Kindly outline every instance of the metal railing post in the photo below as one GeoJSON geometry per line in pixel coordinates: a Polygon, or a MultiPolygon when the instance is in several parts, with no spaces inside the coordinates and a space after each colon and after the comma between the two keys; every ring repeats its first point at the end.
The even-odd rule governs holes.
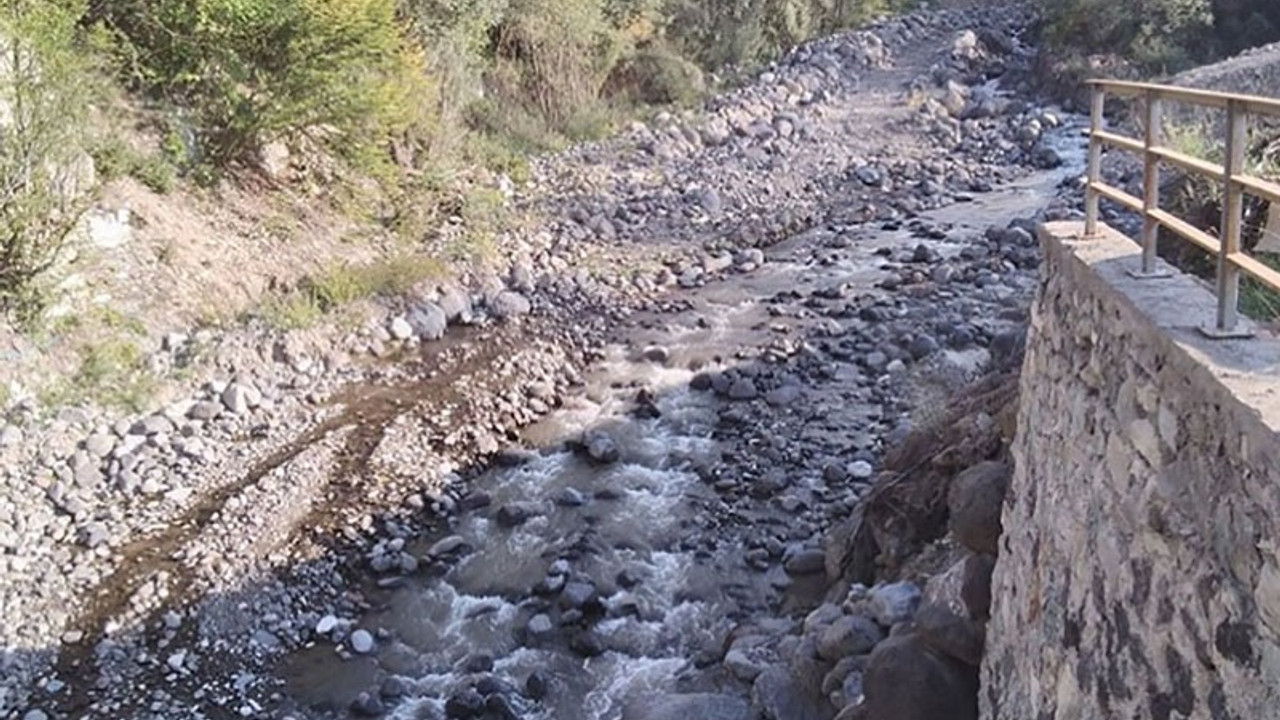
{"type": "Polygon", "coordinates": [[[1240,271],[1230,260],[1231,256],[1240,252],[1243,211],[1243,192],[1233,177],[1244,172],[1247,134],[1247,114],[1238,101],[1232,98],[1227,105],[1227,130],[1224,179],[1224,193],[1220,248],[1217,260],[1217,289],[1218,301],[1216,329],[1217,334],[1232,334],[1235,330],[1238,318],[1238,308],[1240,271]]]}
{"type": "Polygon", "coordinates": [[[1102,130],[1105,99],[1105,90],[1101,84],[1093,84],[1091,89],[1090,140],[1089,144],[1086,195],[1085,237],[1097,237],[1099,229],[1099,195],[1095,188],[1096,183],[1100,182],[1102,153],[1102,143],[1097,134],[1102,130]]]}
{"type": "Polygon", "coordinates": [[[1140,277],[1159,277],[1168,275],[1156,272],[1157,246],[1160,225],[1152,212],[1159,209],[1160,171],[1160,160],[1152,151],[1162,143],[1162,100],[1155,89],[1147,91],[1145,96],[1146,110],[1146,124],[1144,140],[1144,178],[1143,221],[1141,241],[1142,255],[1140,277]]]}

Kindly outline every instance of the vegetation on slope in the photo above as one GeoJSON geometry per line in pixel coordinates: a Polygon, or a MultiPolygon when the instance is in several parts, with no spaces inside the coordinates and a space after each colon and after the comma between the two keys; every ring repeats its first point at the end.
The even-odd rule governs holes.
{"type": "Polygon", "coordinates": [[[1170,72],[1233,54],[1250,47],[1280,39],[1280,5],[1272,0],[1133,0],[1127,3],[1108,0],[1037,0],[1044,22],[1044,38],[1048,47],[1057,51],[1090,54],[1115,54],[1136,64],[1144,71],[1170,72]]]}
{"type": "Polygon", "coordinates": [[[129,173],[159,192],[181,183],[239,182],[259,170],[266,149],[282,144],[322,171],[314,183],[334,197],[348,190],[358,215],[379,221],[400,236],[420,237],[439,215],[431,209],[454,170],[482,164],[520,179],[526,154],[605,134],[620,120],[657,105],[690,104],[702,95],[707,71],[758,65],[800,41],[897,9],[905,0],[0,0],[0,30],[8,66],[0,77],[0,203],[0,310],[13,317],[39,314],[33,281],[54,262],[90,195],[66,192],[66,181],[91,155],[105,178],[129,173]],[[120,140],[106,109],[120,98],[158,127],[159,147],[145,153],[120,140]],[[112,88],[94,96],[94,86],[112,88]]]}

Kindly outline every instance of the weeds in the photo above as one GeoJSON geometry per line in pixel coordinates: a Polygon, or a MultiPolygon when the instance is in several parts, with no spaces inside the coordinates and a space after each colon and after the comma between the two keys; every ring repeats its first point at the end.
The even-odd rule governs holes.
{"type": "Polygon", "coordinates": [[[145,356],[136,343],[128,340],[113,339],[102,343],[85,345],[79,349],[80,360],[79,367],[73,376],[45,390],[40,397],[42,404],[49,408],[91,402],[106,407],[138,412],[142,410],[155,392],[156,382],[147,365],[145,356]]]}
{"type": "Polygon", "coordinates": [[[377,297],[386,298],[403,296],[424,280],[444,278],[447,267],[438,259],[421,255],[404,254],[382,259],[366,265],[339,264],[324,269],[303,279],[293,291],[268,296],[259,307],[257,315],[270,326],[285,330],[303,329],[316,325],[327,316],[356,302],[377,297]]]}

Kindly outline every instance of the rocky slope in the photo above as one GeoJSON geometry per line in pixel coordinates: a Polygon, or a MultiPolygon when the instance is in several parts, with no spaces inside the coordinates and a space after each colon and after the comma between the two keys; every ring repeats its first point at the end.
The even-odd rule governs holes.
{"type": "MultiPolygon", "coordinates": [[[[534,183],[514,200],[549,220],[504,247],[505,271],[422,291],[368,326],[338,337],[258,332],[174,335],[154,361],[175,364],[201,346],[215,346],[216,371],[199,393],[137,418],[65,411],[53,424],[0,429],[0,599],[7,622],[0,629],[0,714],[22,717],[270,717],[384,712],[405,690],[357,688],[338,700],[309,706],[283,669],[304,652],[336,644],[341,654],[378,664],[381,635],[355,626],[377,597],[442,564],[445,547],[412,549],[479,512],[520,526],[529,508],[478,506],[467,484],[493,461],[528,462],[519,444],[554,453],[567,433],[537,443],[516,429],[587,405],[597,415],[619,391],[641,399],[627,414],[660,406],[661,389],[618,385],[598,368],[611,353],[689,374],[681,381],[708,391],[718,453],[698,470],[709,492],[691,542],[738,548],[724,560],[773,575],[757,598],[736,608],[746,622],[729,643],[725,678],[691,680],[693,690],[623,715],[636,718],[678,717],[698,702],[743,708],[743,683],[767,717],[822,717],[860,706],[852,671],[867,648],[845,647],[848,634],[880,639],[915,602],[909,586],[831,591],[848,595],[802,623],[766,620],[816,603],[814,592],[800,593],[793,579],[818,576],[825,560],[816,540],[862,498],[886,448],[929,414],[929,404],[1006,352],[1035,279],[1036,248],[1024,224],[1008,222],[1045,205],[1057,179],[1061,117],[1012,95],[1031,59],[1021,37],[1029,15],[1014,7],[918,14],[800,47],[749,85],[683,117],[664,117],[616,138],[537,162],[534,183]],[[796,696],[787,677],[817,642],[820,693],[796,696]],[[755,532],[750,517],[780,525],[775,532],[755,532]]],[[[465,718],[471,710],[437,700],[419,706],[465,718]]],[[[610,460],[608,441],[585,452],[610,460]]]]}

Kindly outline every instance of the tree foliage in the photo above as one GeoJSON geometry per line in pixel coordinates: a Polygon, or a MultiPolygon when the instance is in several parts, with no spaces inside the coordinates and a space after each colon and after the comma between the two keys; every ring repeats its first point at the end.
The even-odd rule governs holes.
{"type": "Polygon", "coordinates": [[[1046,41],[1055,49],[1089,53],[1114,53],[1131,60],[1148,69],[1173,71],[1197,62],[1204,62],[1260,44],[1280,39],[1280,4],[1272,0],[1132,0],[1128,2],[1109,0],[1038,0],[1045,22],[1046,41]]]}
{"type": "Polygon", "coordinates": [[[121,36],[120,51],[133,84],[191,112],[195,118],[198,149],[215,165],[225,165],[246,159],[265,141],[308,132],[343,154],[358,154],[385,142],[388,136],[411,122],[411,100],[425,79],[420,56],[407,41],[392,0],[113,0],[100,4],[96,15],[121,36]]]}
{"type": "Polygon", "coordinates": [[[85,156],[89,129],[88,119],[93,75],[76,25],[84,8],[73,0],[8,0],[0,10],[0,308],[22,320],[37,309],[33,280],[54,263],[86,207],[92,172],[86,167],[85,156]]]}

